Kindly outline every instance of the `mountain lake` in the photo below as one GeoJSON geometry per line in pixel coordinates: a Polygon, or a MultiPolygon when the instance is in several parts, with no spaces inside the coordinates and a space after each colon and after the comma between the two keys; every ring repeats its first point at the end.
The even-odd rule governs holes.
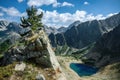
{"type": "Polygon", "coordinates": [[[77,63],[71,63],[70,66],[71,69],[75,71],[78,75],[82,77],[83,76],[89,76],[95,74],[99,69],[94,67],[83,64],[77,63]]]}

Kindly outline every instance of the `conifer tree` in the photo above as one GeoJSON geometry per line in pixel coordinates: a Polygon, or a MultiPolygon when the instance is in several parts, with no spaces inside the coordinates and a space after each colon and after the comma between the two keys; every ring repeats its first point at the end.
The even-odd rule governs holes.
{"type": "Polygon", "coordinates": [[[43,16],[43,15],[42,11],[40,14],[37,14],[37,8],[36,8],[32,6],[30,8],[26,9],[27,17],[28,18],[22,17],[21,20],[22,24],[20,25],[24,28],[27,27],[31,27],[31,28],[33,31],[38,29],[39,27],[43,27],[42,24],[41,20],[43,16]]]}

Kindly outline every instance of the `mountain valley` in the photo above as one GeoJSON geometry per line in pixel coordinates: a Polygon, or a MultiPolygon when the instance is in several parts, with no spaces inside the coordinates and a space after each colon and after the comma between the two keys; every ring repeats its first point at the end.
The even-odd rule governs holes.
{"type": "Polygon", "coordinates": [[[0,80],[119,80],[120,72],[120,58],[119,60],[120,54],[120,13],[118,13],[104,20],[96,20],[88,21],[84,22],[76,21],[66,28],[67,27],[62,27],[57,29],[52,27],[49,27],[45,25],[35,30],[31,28],[25,28],[18,23],[14,22],[0,21],[0,72],[1,70],[0,76],[0,80]],[[98,68],[100,69],[94,74],[90,76],[79,76],[70,66],[71,63],[76,63],[85,65],[98,68]]]}

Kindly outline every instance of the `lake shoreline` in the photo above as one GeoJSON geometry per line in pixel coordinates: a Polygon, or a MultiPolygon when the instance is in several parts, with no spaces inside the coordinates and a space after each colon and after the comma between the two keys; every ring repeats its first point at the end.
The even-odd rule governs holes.
{"type": "Polygon", "coordinates": [[[86,76],[90,76],[94,74],[96,74],[99,69],[91,66],[79,63],[70,63],[70,68],[76,72],[80,77],[86,76]]]}
{"type": "Polygon", "coordinates": [[[94,74],[91,76],[86,76],[80,77],[75,71],[70,68],[70,64],[73,63],[77,63],[82,64],[82,61],[80,59],[78,60],[73,57],[63,56],[57,56],[58,62],[59,62],[62,69],[65,74],[65,75],[67,79],[68,80],[93,80],[100,79],[98,80],[102,79],[100,78],[104,76],[100,76],[99,72],[95,74],[94,74]]]}
{"type": "Polygon", "coordinates": [[[77,60],[72,57],[68,57],[64,56],[66,57],[62,56],[57,56],[59,62],[63,71],[65,74],[67,78],[67,80],[81,80],[80,76],[68,66],[70,66],[70,63],[74,62],[75,63],[82,63],[82,61],[81,60],[77,60]]]}

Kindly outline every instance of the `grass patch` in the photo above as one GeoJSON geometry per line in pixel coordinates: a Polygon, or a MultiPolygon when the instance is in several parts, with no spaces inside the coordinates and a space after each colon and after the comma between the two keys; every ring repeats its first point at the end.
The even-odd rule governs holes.
{"type": "Polygon", "coordinates": [[[3,80],[10,77],[13,73],[14,71],[15,64],[16,63],[5,66],[0,67],[0,80],[3,80]]]}

